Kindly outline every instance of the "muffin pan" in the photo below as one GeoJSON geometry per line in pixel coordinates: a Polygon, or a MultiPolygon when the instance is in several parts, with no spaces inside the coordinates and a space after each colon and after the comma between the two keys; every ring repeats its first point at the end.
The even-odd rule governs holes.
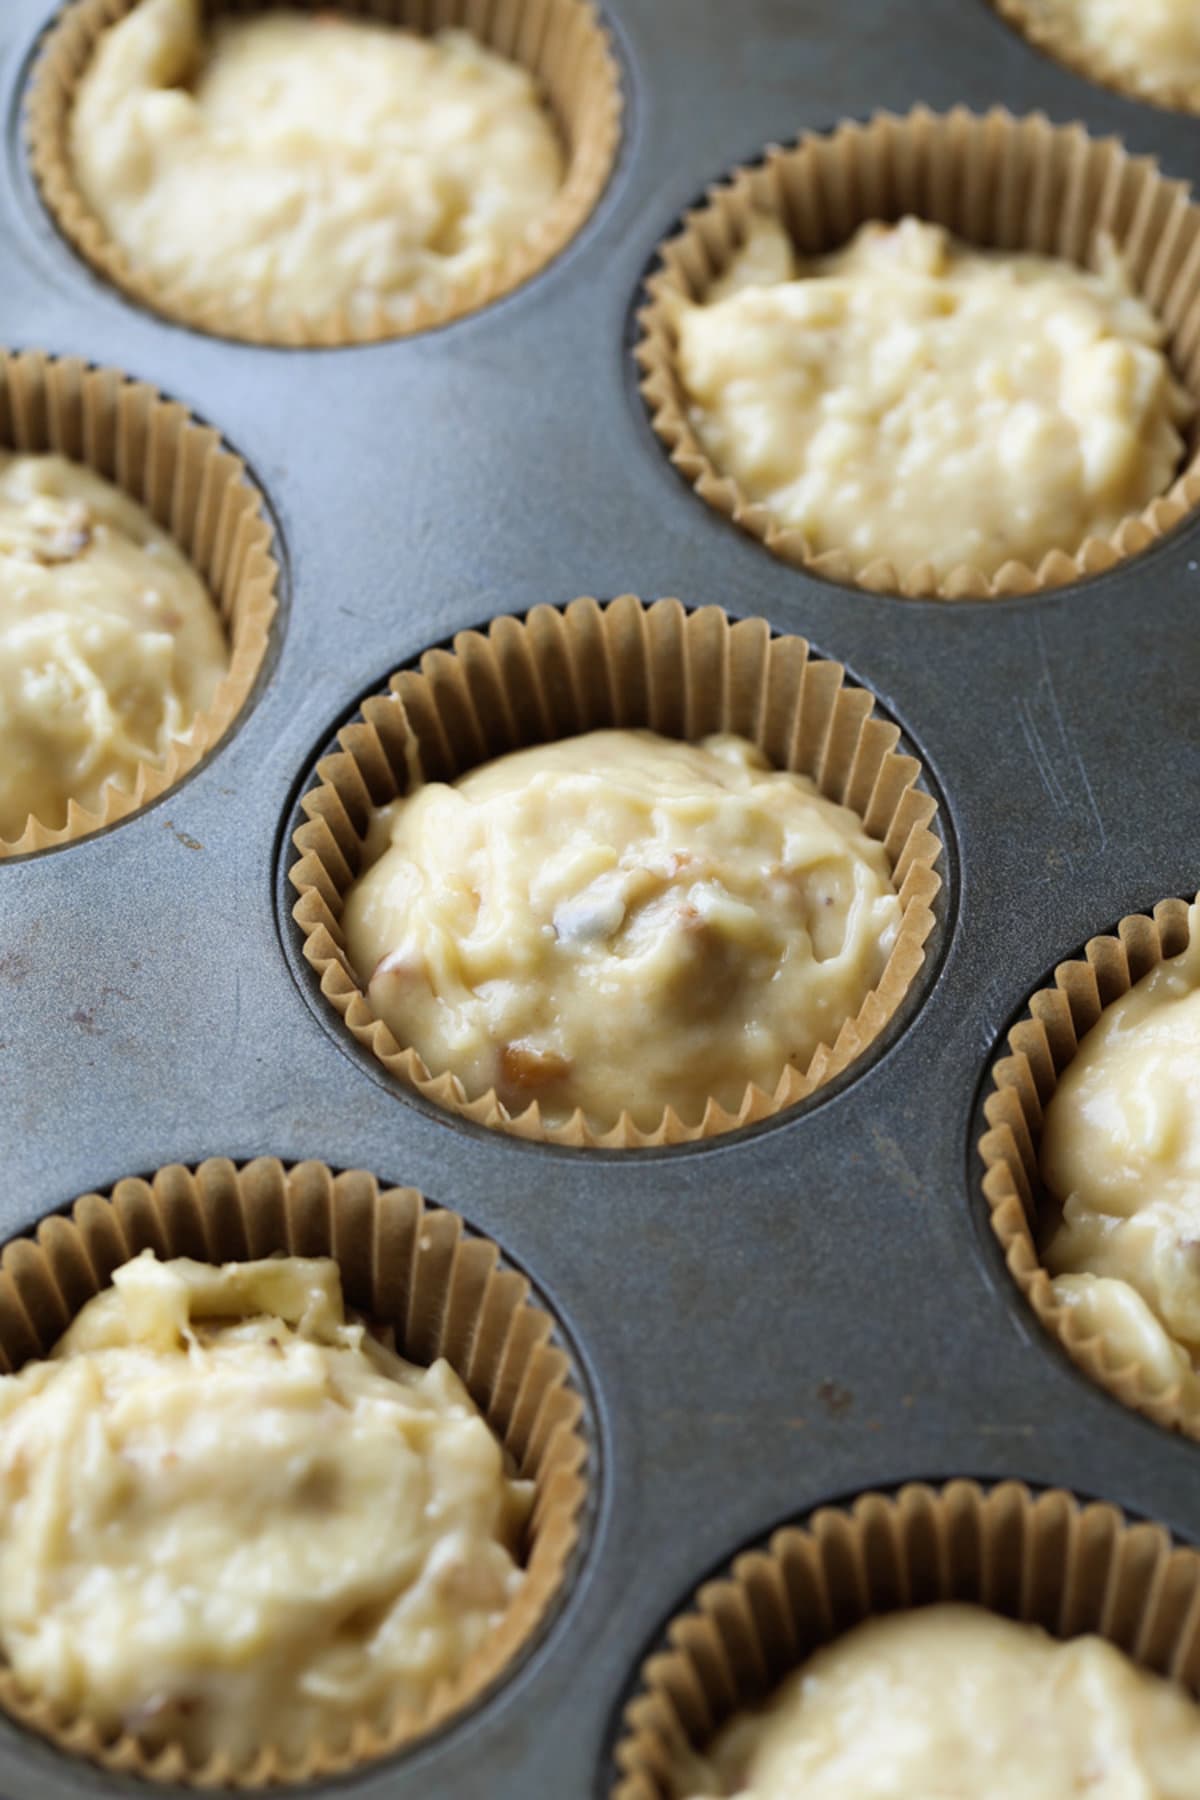
{"type": "MultiPolygon", "coordinates": [[[[959,1476],[1072,1490],[1200,1541],[1198,1448],[1125,1408],[1078,1373],[1023,1300],[989,1227],[976,1148],[991,1065],[1029,997],[1094,934],[1200,884],[1199,688],[1200,527],[1192,519],[1111,571],[1036,597],[945,603],[854,591],[785,565],[701,501],[668,463],[637,390],[633,323],[656,247],[712,182],[775,142],[889,109],[1008,106],[1113,135],[1181,180],[1196,169],[1200,124],[1087,84],[1023,43],[984,0],[847,0],[702,9],[679,0],[617,0],[608,13],[626,87],[622,150],[604,197],[576,240],[528,286],[475,316],[413,340],[345,350],[279,352],[190,333],[135,308],[78,260],[40,206],[21,141],[20,98],[53,0],[9,0],[0,12],[0,71],[8,132],[0,194],[0,340],[121,369],[180,401],[244,458],[272,516],[282,577],[265,676],[224,741],[162,799],[91,839],[0,863],[0,1106],[6,1167],[0,1236],[21,1234],[78,1194],[205,1157],[315,1159],[414,1187],[497,1242],[568,1331],[594,1403],[591,1530],[561,1606],[531,1652],[470,1712],[407,1752],[311,1791],[406,1800],[600,1799],[613,1789],[613,1734],[643,1657],[705,1576],[782,1525],[862,1493],[959,1476]],[[609,1152],[524,1143],[448,1115],[398,1086],[323,1016],[291,917],[291,833],[316,760],[362,700],[430,647],[509,612],[632,591],[763,619],[841,664],[896,722],[940,804],[942,908],[916,1002],[846,1074],[782,1116],[696,1146],[609,1152]]],[[[0,1793],[51,1799],[148,1792],[140,1781],[69,1758],[0,1718],[0,1793]]]]}

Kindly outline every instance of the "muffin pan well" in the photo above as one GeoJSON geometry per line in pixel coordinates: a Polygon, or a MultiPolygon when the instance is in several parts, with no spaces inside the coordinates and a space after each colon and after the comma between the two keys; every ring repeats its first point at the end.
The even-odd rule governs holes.
{"type": "MultiPolygon", "coordinates": [[[[1200,532],[1191,519],[1110,570],[1037,596],[945,603],[863,592],[786,565],[696,497],[653,434],[638,387],[633,324],[654,253],[699,194],[771,143],[914,106],[1047,113],[1191,180],[1200,156],[1198,121],[1126,99],[1063,70],[1015,35],[985,0],[751,0],[736,10],[668,0],[614,0],[605,13],[621,62],[625,102],[619,160],[595,211],[559,257],[509,297],[436,333],[348,350],[272,350],[190,333],[136,307],[78,257],[40,205],[22,144],[21,95],[55,0],[9,0],[0,10],[0,82],[8,135],[0,181],[0,342],[129,372],[206,421],[244,457],[272,508],[288,625],[251,708],[187,780],[96,837],[0,863],[0,1102],[5,1160],[0,1239],[131,1173],[215,1157],[313,1159],[416,1188],[502,1245],[568,1331],[596,1403],[597,1503],[587,1552],[545,1634],[477,1706],[424,1742],[312,1792],[391,1800],[608,1800],[611,1728],[649,1646],[710,1569],[832,1500],[960,1475],[1094,1496],[1200,1543],[1198,1447],[1122,1406],[1073,1367],[1009,1278],[985,1217],[975,1107],[1004,1033],[1054,966],[1116,920],[1197,891],[1200,532]],[[952,910],[924,998],[857,1073],[767,1127],[618,1156],[523,1142],[397,1099],[320,1017],[292,974],[304,965],[285,882],[297,804],[336,727],[396,669],[498,617],[630,592],[714,606],[808,641],[895,720],[937,794],[952,910]]],[[[66,1755],[0,1719],[0,1793],[58,1800],[147,1793],[146,1784],[66,1755]]]]}

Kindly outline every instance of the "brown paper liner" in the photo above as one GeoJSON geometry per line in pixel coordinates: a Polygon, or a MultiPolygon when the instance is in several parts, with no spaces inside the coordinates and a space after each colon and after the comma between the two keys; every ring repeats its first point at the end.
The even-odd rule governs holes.
{"type": "Polygon", "coordinates": [[[477,1123],[529,1139],[611,1148],[683,1143],[759,1121],[806,1097],[861,1056],[895,1013],[921,967],[941,881],[935,867],[943,846],[931,826],[937,803],[916,785],[921,765],[896,750],[899,728],[874,716],[871,694],[845,683],[842,666],[812,657],[803,638],[773,637],[765,620],[732,621],[716,606],[690,613],[675,599],[648,606],[629,594],[605,606],[585,597],[562,609],[537,606],[524,621],[502,616],[484,634],[460,632],[452,649],[426,652],[418,668],[398,671],[337,737],[341,750],[318,763],[316,783],[300,802],[308,821],[293,834],[299,856],[288,874],[300,897],[292,910],[323,994],[355,1038],[393,1074],[433,1101],[477,1123]],[[751,1084],[736,1114],[710,1098],[700,1124],[686,1124],[670,1108],[654,1131],[642,1131],[624,1111],[613,1128],[594,1128],[580,1111],[562,1125],[545,1123],[536,1100],[521,1115],[510,1114],[493,1090],[471,1098],[453,1073],[432,1077],[415,1050],[400,1045],[369,1004],[348,959],[340,922],[345,894],[363,867],[363,842],[371,812],[424,780],[452,780],[466,769],[514,749],[605,726],[642,727],[689,740],[725,730],[751,738],[774,765],[810,775],[826,797],[853,808],[888,852],[902,908],[902,925],[882,979],[832,1043],[818,1047],[807,1069],[785,1068],[773,1094],[751,1084]]]}
{"type": "Polygon", "coordinates": [[[1188,184],[1163,178],[1153,159],[1130,156],[1115,139],[1094,140],[1078,125],[1055,127],[1041,114],[1018,120],[1002,109],[980,117],[960,108],[942,116],[920,107],[904,118],[881,113],[864,124],[844,123],[829,135],[805,134],[793,147],[768,149],[761,164],[736,170],[684,218],[682,229],[660,248],[661,267],[647,282],[636,353],[653,428],[698,494],[782,559],[838,582],[909,597],[992,598],[1028,594],[1103,571],[1164,535],[1200,500],[1200,454],[1194,442],[1174,486],[1107,537],[1092,536],[1077,548],[1051,550],[1035,568],[1010,560],[992,576],[964,564],[941,577],[927,564],[902,575],[883,558],[862,566],[844,549],[813,553],[803,532],[784,526],[713,464],[689,421],[689,402],[676,367],[678,301],[700,301],[743,242],[754,211],[781,218],[803,256],[840,248],[864,222],[916,214],[979,246],[1052,254],[1086,266],[1098,232],[1108,232],[1122,251],[1138,291],[1169,330],[1168,353],[1179,381],[1200,405],[1200,208],[1191,203],[1188,184]]]}
{"type": "Polygon", "coordinates": [[[55,828],[31,816],[17,840],[0,840],[0,858],[59,845],[100,830],[155,800],[197,764],[224,735],[249,696],[264,661],[276,607],[278,568],[271,554],[272,533],[262,496],[248,479],[244,463],[222,446],[218,433],[192,419],[183,406],[113,370],[93,369],[77,358],[56,359],[31,351],[0,355],[0,445],[22,453],[55,452],[91,468],[139,501],[178,543],[206,583],[222,619],[230,647],[230,664],[207,711],[198,715],[185,736],[171,742],[163,764],[140,763],[131,788],[110,780],[95,812],[71,799],[65,824],[55,828]]]}
{"type": "Polygon", "coordinates": [[[0,1259],[0,1365],[7,1373],[48,1352],[86,1301],[108,1284],[112,1270],[143,1250],[216,1262],[286,1255],[334,1257],[340,1268],[347,1305],[393,1331],[399,1353],[422,1365],[443,1356],[453,1365],[522,1477],[536,1483],[522,1587],[496,1631],[453,1682],[436,1691],[425,1713],[399,1712],[382,1734],[366,1722],[356,1725],[348,1746],[313,1745],[298,1763],[266,1743],[248,1768],[218,1756],[202,1767],[190,1766],[178,1745],[155,1752],[128,1733],[109,1740],[89,1720],[59,1715],[50,1702],[23,1690],[9,1667],[0,1664],[0,1706],[63,1749],[114,1770],[187,1785],[257,1787],[326,1775],[390,1753],[441,1725],[476,1700],[504,1671],[539,1627],[567,1577],[580,1539],[588,1483],[584,1407],[567,1354],[553,1340],[553,1319],[533,1300],[527,1278],[502,1264],[496,1244],[470,1233],[455,1213],[432,1209],[412,1188],[384,1188],[362,1170],[336,1174],[318,1161],[286,1167],[265,1157],[239,1168],[227,1159],[161,1169],[151,1180],[125,1179],[106,1197],[86,1194],[65,1214],[43,1219],[34,1237],[11,1241],[0,1259]]]}
{"type": "Polygon", "coordinates": [[[938,1488],[913,1484],[892,1495],[868,1492],[848,1507],[822,1509],[804,1526],[778,1530],[767,1546],[738,1556],[728,1573],[705,1584],[667,1630],[666,1646],[648,1657],[640,1669],[639,1691],[623,1712],[611,1800],[680,1800],[689,1793],[687,1767],[736,1713],[759,1705],[804,1659],[871,1616],[947,1600],[977,1604],[1065,1638],[1095,1632],[1145,1668],[1178,1681],[1200,1697],[1200,1553],[1174,1544],[1161,1526],[1128,1522],[1116,1506],[1082,1503],[1063,1489],[1035,1493],[1011,1480],[987,1489],[961,1479],[938,1488]]]}
{"type": "Polygon", "coordinates": [[[1200,85],[1171,82],[1127,66],[1081,42],[1066,22],[1049,15],[1029,0],[992,0],[995,9],[1006,22],[1019,32],[1035,47],[1073,72],[1104,86],[1161,107],[1192,112],[1200,111],[1200,85]]]}
{"type": "MultiPolygon", "coordinates": [[[[186,275],[170,285],[133,265],[91,211],[76,185],[69,148],[69,124],[76,88],[102,31],[133,8],[137,0],[73,0],[48,32],[30,80],[25,115],[27,145],[38,188],[60,230],[84,259],[133,301],[195,329],[248,342],[296,347],[346,345],[409,335],[474,312],[528,281],[564,249],[586,222],[607,183],[619,145],[622,104],[620,77],[610,38],[590,0],[332,0],[339,9],[421,32],[460,27],[533,74],[555,117],[567,151],[564,185],[525,240],[504,259],[435,300],[415,299],[407,316],[399,322],[381,306],[369,319],[354,321],[338,313],[316,323],[296,315],[281,328],[251,303],[235,311],[220,301],[189,294],[186,275]]],[[[253,12],[298,0],[206,0],[206,12],[253,12]]],[[[329,5],[331,0],[299,0],[300,4],[329,5]]]]}
{"type": "Polygon", "coordinates": [[[983,1184],[993,1226],[1010,1271],[1041,1323],[1054,1334],[1081,1369],[1118,1399],[1162,1424],[1200,1439],[1200,1408],[1186,1403],[1181,1383],[1166,1388],[1138,1363],[1129,1364],[1103,1336],[1088,1336],[1077,1312],[1057,1301],[1037,1248],[1038,1224],[1048,1200],[1038,1167],[1041,1124],[1061,1074],[1102,1012],[1161,962],[1186,948],[1190,937],[1187,903],[1174,897],[1160,902],[1151,916],[1136,914],[1122,918],[1115,936],[1098,936],[1087,943],[1083,960],[1063,962],[1055,969],[1054,985],[1034,993],[1025,1016],[1008,1033],[1009,1054],[996,1062],[984,1107],[987,1126],[978,1144],[986,1171],[983,1184]]]}

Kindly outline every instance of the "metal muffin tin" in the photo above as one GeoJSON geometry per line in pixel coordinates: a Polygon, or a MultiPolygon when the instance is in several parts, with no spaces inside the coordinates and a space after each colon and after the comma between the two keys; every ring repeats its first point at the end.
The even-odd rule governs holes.
{"type": "MultiPolygon", "coordinates": [[[[646,422],[630,354],[633,309],[655,246],[706,184],[771,141],[885,108],[1005,105],[1110,132],[1187,178],[1200,159],[1200,121],[1123,99],[1060,69],[1025,44],[980,0],[750,0],[735,9],[679,0],[614,0],[608,16],[623,62],[627,109],[621,161],[594,218],[564,255],[528,287],[473,318],[413,340],[339,351],[270,351],[198,336],[134,309],[82,267],[43,214],[25,164],[18,119],[30,59],[55,0],[3,0],[0,35],[7,154],[0,191],[0,339],[122,367],[187,403],[246,457],[274,512],[284,573],[282,618],[258,694],[226,742],[168,797],[97,838],[0,866],[0,1235],[21,1233],[78,1193],[172,1161],[266,1153],[368,1168],[462,1212],[531,1274],[576,1345],[597,1417],[596,1509],[572,1589],[539,1644],[489,1700],[413,1752],[326,1785],[322,1791],[405,1800],[579,1800],[608,1793],[613,1722],[643,1652],[705,1574],[774,1526],[823,1502],[916,1477],[1018,1477],[1109,1499],[1200,1543],[1200,1451],[1125,1410],[1081,1377],[1036,1326],[1001,1264],[984,1215],[974,1149],[981,1085],[1008,1023],[1057,962],[1126,913],[1200,886],[1199,521],[1107,575],[1027,601],[906,602],[832,586],[784,566],[699,501],[671,468],[646,422]],[[367,1068],[314,998],[298,950],[285,877],[295,802],[316,754],[363,695],[428,646],[503,612],[629,590],[761,616],[842,661],[904,727],[941,794],[947,889],[937,968],[918,1005],[851,1077],[768,1127],[679,1150],[610,1154],[525,1145],[436,1115],[367,1068]]],[[[145,1785],[69,1760],[0,1719],[0,1794],[11,1800],[146,1793],[145,1785]]]]}

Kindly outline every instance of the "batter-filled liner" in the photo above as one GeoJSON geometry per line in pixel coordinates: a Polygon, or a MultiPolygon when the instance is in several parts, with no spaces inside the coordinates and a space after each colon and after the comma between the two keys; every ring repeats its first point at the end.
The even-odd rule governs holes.
{"type": "Polygon", "coordinates": [[[1161,82],[1080,41],[1066,23],[1045,12],[1032,0],[991,0],[997,12],[1039,50],[1076,74],[1154,105],[1189,112],[1200,112],[1200,85],[1181,82],[1161,82]]]}
{"type": "Polygon", "coordinates": [[[138,810],[170,788],[221,740],[250,695],[262,667],[277,606],[278,567],[272,555],[273,535],[262,496],[248,478],[243,461],[223,446],[217,432],[190,417],[185,407],[115,370],[91,368],[76,358],[55,359],[29,351],[0,355],[0,446],[22,453],[54,452],[88,467],[136,499],[177,542],[209,589],[222,621],[230,648],[230,663],[209,707],[195,718],[185,736],[171,741],[162,765],[140,762],[132,787],[111,780],[102,790],[103,804],[94,812],[71,800],[64,825],[54,828],[31,816],[18,839],[0,841],[0,857],[54,846],[88,835],[138,810]]]}
{"type": "Polygon", "coordinates": [[[1083,1504],[1063,1489],[1035,1494],[1015,1481],[986,1489],[961,1479],[939,1488],[913,1484],[894,1494],[867,1493],[848,1506],[819,1510],[807,1524],[778,1530],[766,1546],[738,1556],[727,1573],[703,1585],[665,1631],[665,1642],[641,1664],[636,1693],[622,1712],[611,1800],[683,1800],[688,1766],[735,1714],[761,1704],[787,1675],[815,1651],[874,1615],[941,1601],[972,1602],[1064,1638],[1096,1632],[1143,1667],[1181,1682],[1195,1696],[1200,1695],[1200,1556],[1154,1524],[1131,1523],[1111,1504],[1083,1504]]]}
{"type": "Polygon", "coordinates": [[[1055,1296],[1052,1278],[1040,1260],[1037,1237],[1048,1199],[1039,1169],[1040,1132],[1048,1103],[1081,1041],[1102,1013],[1161,962],[1185,950],[1190,938],[1188,903],[1175,897],[1160,902],[1151,913],[1123,917],[1114,934],[1089,940],[1082,960],[1067,961],[1056,967],[1053,984],[1033,994],[1026,1013],[1008,1033],[1008,1054],[996,1061],[984,1106],[987,1127],[978,1144],[985,1167],[983,1186],[994,1231],[1002,1247],[1009,1271],[1042,1324],[1090,1377],[1124,1403],[1143,1412],[1161,1424],[1200,1438],[1200,1413],[1179,1384],[1168,1385],[1115,1348],[1104,1335],[1088,1334],[1079,1312],[1055,1296]]]}
{"type": "MultiPolygon", "coordinates": [[[[249,342],[293,346],[334,346],[408,335],[471,314],[528,281],[565,248],[583,226],[605,187],[619,148],[622,98],[618,67],[608,34],[590,0],[333,0],[338,10],[420,32],[464,28],[492,50],[530,70],[551,110],[564,144],[565,175],[562,187],[528,236],[506,257],[436,299],[416,299],[400,323],[383,309],[353,320],[335,313],[316,324],[295,316],[283,331],[249,302],[235,312],[219,300],[189,295],[186,275],[170,284],[133,265],[88,207],[75,181],[69,150],[70,115],[76,89],[102,31],[131,10],[136,0],[72,0],[48,33],[31,77],[26,103],[26,136],[31,163],[41,196],[63,234],[92,267],[139,304],[196,329],[249,342]]],[[[205,0],[206,15],[260,12],[289,0],[205,0]]]]}
{"type": "Polygon", "coordinates": [[[584,1405],[567,1352],[554,1341],[554,1324],[520,1273],[503,1266],[496,1245],[471,1233],[455,1213],[432,1207],[412,1188],[385,1188],[363,1170],[338,1173],[315,1161],[289,1167],[266,1157],[242,1166],[215,1158],[192,1170],[172,1164],[148,1179],[124,1179],[106,1196],[86,1194],[67,1213],[44,1218],[34,1236],[10,1241],[0,1259],[0,1364],[7,1373],[47,1353],[85,1303],[108,1284],[112,1271],[147,1247],[163,1258],[179,1256],[217,1263],[283,1255],[336,1259],[348,1307],[393,1333],[398,1353],[422,1365],[444,1355],[459,1375],[521,1476],[535,1482],[535,1501],[524,1558],[525,1579],[498,1629],[452,1683],[441,1686],[423,1714],[398,1713],[384,1734],[364,1724],[336,1754],[315,1742],[300,1763],[285,1760],[267,1741],[249,1767],[232,1767],[220,1756],[201,1768],[189,1766],[177,1746],[151,1756],[132,1734],[108,1742],[87,1719],[58,1716],[46,1700],[24,1692],[9,1669],[0,1664],[0,1702],[16,1719],[73,1754],[162,1782],[251,1788],[327,1775],[389,1754],[448,1721],[497,1681],[542,1623],[568,1577],[581,1536],[590,1474],[584,1405]]]}
{"type": "Polygon", "coordinates": [[[1185,182],[1166,179],[1151,158],[1132,156],[1114,139],[1092,139],[1080,125],[1054,126],[1042,114],[1018,119],[1000,108],[981,117],[961,108],[940,116],[920,107],[904,118],[886,114],[767,149],[762,161],[717,183],[658,252],[660,265],[648,280],[635,353],[652,424],[673,462],[701,497],[784,560],[841,583],[909,597],[986,598],[1026,595],[1104,571],[1163,536],[1200,501],[1200,444],[1194,436],[1172,488],[1107,535],[1047,553],[1035,568],[1009,560],[993,576],[965,564],[940,577],[929,564],[901,574],[883,557],[861,565],[845,548],[814,553],[803,532],[784,526],[715,465],[697,436],[676,362],[678,301],[701,301],[744,243],[753,213],[781,220],[801,255],[818,255],[843,247],[865,221],[917,217],[943,226],[972,246],[1038,253],[1091,267],[1100,233],[1110,236],[1125,261],[1136,289],[1168,331],[1167,350],[1173,371],[1193,400],[1200,401],[1200,213],[1185,182]]]}
{"type": "Polygon", "coordinates": [[[847,683],[841,665],[815,658],[801,637],[773,637],[764,620],[732,621],[716,606],[689,613],[677,599],[646,605],[631,595],[605,606],[585,597],[562,609],[538,606],[523,620],[502,616],[484,633],[461,632],[452,649],[427,652],[416,669],[400,670],[339,735],[340,751],[319,762],[316,781],[300,802],[308,820],[293,836],[299,856],[288,873],[300,897],[292,910],[323,994],[357,1042],[428,1099],[481,1124],[529,1139],[611,1148],[683,1143],[759,1121],[805,1098],[860,1057],[895,1014],[923,964],[941,880],[936,867],[943,845],[932,826],[937,803],[917,785],[921,766],[898,748],[899,728],[873,715],[871,694],[847,683]],[[423,780],[445,780],[509,750],[605,726],[639,726],[692,741],[714,732],[734,732],[755,742],[774,766],[808,774],[827,798],[851,807],[890,856],[903,918],[883,976],[833,1042],[819,1046],[806,1069],[786,1066],[773,1093],[750,1085],[736,1113],[710,1099],[699,1124],[686,1124],[670,1108],[653,1131],[639,1130],[625,1113],[611,1130],[596,1132],[580,1112],[562,1124],[546,1124],[536,1101],[514,1116],[492,1091],[472,1098],[450,1072],[433,1077],[413,1049],[400,1044],[373,1011],[348,960],[340,922],[345,894],[360,870],[369,813],[423,780]]]}

